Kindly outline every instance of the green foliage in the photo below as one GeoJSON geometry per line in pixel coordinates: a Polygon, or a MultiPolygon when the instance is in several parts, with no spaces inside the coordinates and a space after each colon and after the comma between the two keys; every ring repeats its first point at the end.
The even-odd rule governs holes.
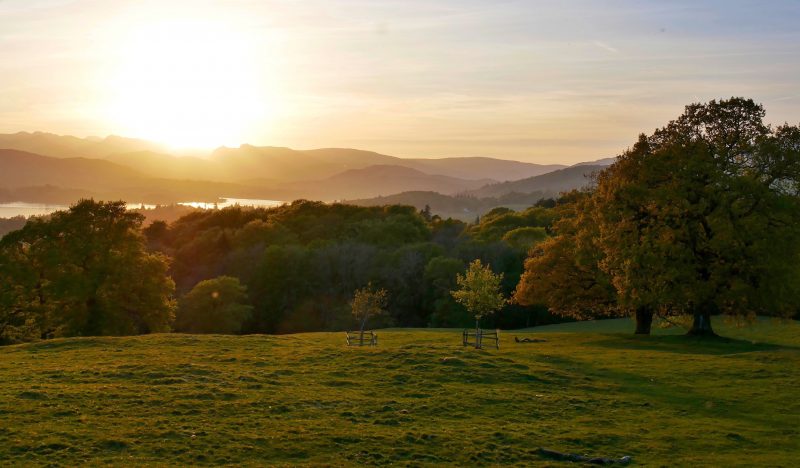
{"type": "Polygon", "coordinates": [[[247,289],[235,278],[227,276],[221,276],[213,279],[201,281],[188,293],[180,299],[176,323],[177,331],[192,333],[205,333],[234,334],[240,332],[244,323],[250,317],[253,307],[247,304],[247,289]]]}
{"type": "Polygon", "coordinates": [[[477,320],[498,310],[507,302],[500,290],[500,284],[502,280],[503,274],[495,274],[488,265],[483,265],[479,259],[472,262],[464,275],[458,274],[456,278],[458,289],[451,291],[453,298],[467,309],[477,320]]]}
{"type": "Polygon", "coordinates": [[[545,240],[548,236],[544,227],[522,227],[508,231],[502,238],[502,240],[517,249],[526,251],[545,240]]]}
{"type": "Polygon", "coordinates": [[[0,324],[5,330],[2,339],[11,340],[83,335],[120,335],[168,331],[173,318],[174,302],[171,298],[175,285],[167,274],[168,264],[166,256],[146,252],[144,239],[139,230],[143,219],[141,215],[126,212],[124,202],[98,202],[83,199],[66,211],[55,212],[49,219],[33,219],[22,229],[4,237],[0,243],[0,273],[4,278],[0,291],[6,315],[0,324]]]}
{"type": "Polygon", "coordinates": [[[487,213],[480,219],[479,223],[471,227],[470,232],[475,239],[488,242],[502,240],[510,232],[520,228],[549,228],[553,221],[554,215],[551,209],[538,206],[533,206],[521,212],[517,212],[505,207],[496,208],[487,213]]]}
{"type": "Polygon", "coordinates": [[[358,321],[361,332],[363,331],[368,319],[384,314],[388,299],[388,292],[384,289],[374,289],[371,283],[367,286],[356,290],[350,303],[352,316],[358,321]]]}
{"type": "Polygon", "coordinates": [[[518,303],[531,306],[539,304],[546,304],[552,312],[561,316],[577,319],[597,318],[618,313],[616,294],[609,275],[598,267],[605,255],[598,245],[599,235],[598,226],[594,219],[594,198],[588,193],[574,192],[564,197],[556,209],[558,216],[553,228],[554,236],[535,246],[525,264],[525,271],[514,293],[514,300],[518,303]]]}
{"type": "MultiPolygon", "coordinates": [[[[485,225],[468,230],[464,222],[431,216],[407,206],[365,207],[304,201],[300,200],[286,206],[254,209],[235,207],[220,210],[194,211],[172,223],[155,222],[143,230],[151,258],[129,264],[130,273],[168,280],[166,257],[172,258],[169,273],[183,296],[202,281],[224,276],[236,278],[247,288],[247,298],[241,302],[253,308],[238,333],[284,333],[314,330],[333,330],[351,327],[353,321],[348,304],[355,290],[369,283],[391,292],[385,316],[371,326],[395,324],[403,326],[464,325],[469,316],[450,294],[457,274],[464,272],[464,265],[477,258],[502,272],[501,292],[508,295],[517,284],[527,245],[547,229],[549,211],[539,208],[518,212],[502,209],[484,218],[485,225]],[[150,260],[161,258],[164,272],[154,271],[159,263],[150,260]]],[[[0,274],[14,277],[16,281],[0,286],[0,300],[7,304],[0,322],[6,341],[67,334],[128,333],[105,326],[80,329],[80,319],[71,331],[53,328],[67,324],[52,319],[55,309],[50,301],[39,301],[39,293],[49,295],[55,287],[79,289],[65,283],[43,283],[38,286],[37,267],[16,258],[24,252],[7,249],[0,254],[10,256],[0,274]]],[[[145,293],[159,288],[151,287],[97,309],[99,313],[129,304],[158,314],[161,309],[144,306],[136,301],[152,302],[155,298],[145,293]]],[[[511,327],[529,325],[529,312],[515,310],[497,322],[511,327]]],[[[41,251],[35,259],[56,266],[62,253],[41,251]]],[[[132,225],[131,232],[140,238],[140,220],[132,225]]],[[[187,331],[191,325],[182,319],[177,326],[187,331]]],[[[141,284],[132,280],[128,286],[134,292],[141,284]]],[[[165,328],[147,325],[140,330],[160,330],[165,328]]],[[[81,244],[70,239],[74,247],[81,244]]],[[[29,232],[38,224],[32,223],[29,232]]]]}
{"type": "MultiPolygon", "coordinates": [[[[463,265],[477,258],[503,272],[502,292],[506,294],[513,290],[521,272],[525,251],[501,240],[504,231],[496,239],[485,241],[475,239],[463,222],[435,217],[427,222],[423,213],[406,206],[367,207],[298,201],[289,205],[266,209],[227,208],[222,210],[193,213],[173,223],[155,248],[175,258],[172,271],[179,290],[185,292],[200,281],[222,275],[237,277],[248,289],[248,303],[253,306],[253,313],[242,329],[244,333],[282,333],[303,331],[345,329],[353,324],[348,305],[354,290],[370,283],[391,293],[381,325],[426,326],[433,324],[461,324],[467,316],[450,294],[456,274],[464,271],[463,265]],[[450,286],[443,290],[426,276],[426,267],[437,257],[460,266],[451,270],[450,286]]],[[[513,225],[545,222],[544,212],[539,209],[526,212],[513,225]]],[[[509,325],[524,326],[529,321],[520,314],[517,322],[509,316],[509,325]]]]}
{"type": "Polygon", "coordinates": [[[426,293],[425,302],[426,307],[431,311],[430,324],[434,327],[461,327],[469,325],[470,317],[466,309],[456,302],[450,292],[457,287],[456,276],[465,272],[464,263],[458,259],[446,257],[433,257],[426,266],[423,275],[426,293]]]}
{"type": "Polygon", "coordinates": [[[710,314],[793,316],[800,300],[800,191],[800,128],[786,125],[774,129],[763,123],[764,109],[750,100],[735,98],[687,106],[684,114],[650,136],[641,135],[636,144],[599,175],[594,194],[570,194],[560,200],[560,219],[552,229],[556,236],[533,249],[515,297],[522,304],[546,303],[555,313],[580,318],[626,313],[635,314],[647,333],[653,314],[669,315],[694,314],[693,334],[711,334],[710,314]]]}

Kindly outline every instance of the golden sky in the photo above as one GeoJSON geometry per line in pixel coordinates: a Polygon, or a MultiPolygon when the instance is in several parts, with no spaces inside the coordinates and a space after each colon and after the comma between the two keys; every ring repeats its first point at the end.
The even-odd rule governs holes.
{"type": "Polygon", "coordinates": [[[651,1],[317,0],[137,1],[129,0],[0,0],[0,133],[37,130],[81,136],[113,134],[150,139],[180,147],[237,146],[242,143],[299,148],[354,147],[407,157],[490,156],[544,163],[572,163],[616,155],[643,133],[678,115],[686,103],[736,95],[751,97],[766,105],[770,122],[800,122],[800,1],[651,1]]]}

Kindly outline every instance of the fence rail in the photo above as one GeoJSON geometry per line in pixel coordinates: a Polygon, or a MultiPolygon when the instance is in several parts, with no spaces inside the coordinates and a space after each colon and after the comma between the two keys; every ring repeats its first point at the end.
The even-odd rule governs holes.
{"type": "Polygon", "coordinates": [[[462,336],[462,346],[473,346],[477,349],[483,348],[483,340],[493,341],[496,349],[499,349],[499,331],[497,330],[491,332],[480,329],[475,330],[469,329],[464,329],[462,336]]]}
{"type": "Polygon", "coordinates": [[[346,338],[347,346],[377,346],[377,334],[371,331],[360,332],[356,332],[346,331],[346,338]]]}

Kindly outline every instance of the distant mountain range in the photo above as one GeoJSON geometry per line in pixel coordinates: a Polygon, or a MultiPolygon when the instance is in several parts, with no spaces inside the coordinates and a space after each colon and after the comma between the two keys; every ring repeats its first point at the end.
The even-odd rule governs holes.
{"type": "Polygon", "coordinates": [[[435,191],[445,194],[454,194],[481,187],[494,181],[488,179],[470,180],[441,175],[431,175],[412,168],[392,165],[376,165],[358,169],[351,169],[318,181],[288,183],[279,185],[286,190],[297,194],[293,198],[300,196],[307,198],[327,200],[368,197],[385,194],[391,194],[409,190],[435,191]]]}
{"type": "Polygon", "coordinates": [[[406,159],[358,149],[333,148],[306,150],[297,150],[280,147],[261,147],[243,145],[238,148],[221,147],[212,152],[208,158],[177,157],[150,151],[143,151],[108,155],[107,159],[136,169],[154,176],[167,173],[171,176],[198,179],[214,179],[239,182],[245,180],[291,181],[314,180],[329,177],[345,171],[363,169],[372,166],[395,166],[409,168],[430,175],[441,175],[463,179],[505,181],[547,173],[566,166],[560,165],[544,165],[489,158],[406,159]]]}
{"type": "Polygon", "coordinates": [[[101,198],[124,198],[131,202],[163,203],[196,200],[214,200],[220,197],[253,198],[288,200],[304,198],[328,201],[349,198],[371,197],[411,190],[435,190],[448,195],[478,188],[492,182],[491,179],[469,180],[439,175],[430,175],[414,169],[389,165],[379,165],[346,171],[320,180],[284,182],[252,180],[240,183],[150,177],[128,167],[104,159],[72,158],[55,158],[21,151],[2,149],[0,153],[0,188],[26,194],[26,200],[19,200],[7,192],[5,201],[44,201],[52,203],[72,202],[76,193],[101,198]],[[46,186],[50,199],[30,200],[30,193],[46,186]]]}
{"type": "Polygon", "coordinates": [[[255,188],[220,182],[178,180],[148,177],[130,168],[100,159],[78,158],[55,158],[17,150],[0,149],[0,202],[20,201],[50,203],[70,203],[81,197],[92,197],[106,199],[123,199],[130,202],[161,203],[190,200],[216,200],[223,193],[229,193],[231,197],[258,198],[262,194],[255,188]]]}
{"type": "Polygon", "coordinates": [[[607,158],[603,158],[598,160],[578,163],[572,166],[584,166],[588,165],[597,166],[608,166],[612,164],[616,161],[616,157],[611,157],[607,158]]]}
{"type": "Polygon", "coordinates": [[[489,197],[497,197],[512,193],[521,193],[542,192],[554,194],[588,186],[592,184],[592,175],[606,167],[602,165],[577,165],[541,175],[508,182],[489,184],[477,189],[466,192],[465,194],[480,198],[489,197]]]}
{"type": "Polygon", "coordinates": [[[452,217],[466,221],[470,221],[496,207],[503,206],[515,209],[522,209],[544,198],[554,198],[563,192],[588,187],[594,183],[593,175],[607,166],[601,165],[578,165],[541,175],[510,182],[488,184],[476,189],[461,192],[454,196],[430,191],[407,191],[386,196],[348,200],[349,203],[365,206],[380,206],[390,204],[401,204],[414,206],[421,210],[427,204],[433,212],[445,217],[452,217]]]}
{"type": "Polygon", "coordinates": [[[309,150],[243,145],[238,148],[220,148],[203,157],[171,155],[167,148],[147,141],[113,136],[102,138],[79,138],[39,132],[0,135],[0,201],[71,202],[79,196],[93,196],[97,198],[121,198],[131,202],[168,203],[183,201],[210,201],[222,197],[292,200],[302,198],[330,201],[347,199],[367,203],[372,199],[388,200],[387,196],[413,193],[416,201],[432,193],[464,199],[487,199],[473,207],[478,212],[486,204],[516,201],[525,204],[537,197],[556,195],[560,192],[584,186],[590,181],[585,176],[613,162],[610,158],[568,167],[561,165],[543,165],[483,157],[470,157],[427,159],[407,159],[354,149],[330,148],[309,150]]]}
{"type": "Polygon", "coordinates": [[[14,149],[59,158],[73,158],[78,157],[98,159],[114,154],[141,151],[168,152],[165,147],[148,141],[117,136],[80,138],[66,135],[59,135],[42,132],[20,132],[12,134],[0,134],[0,149],[14,149]]]}
{"type": "Polygon", "coordinates": [[[315,180],[332,176],[343,171],[377,165],[392,165],[410,168],[432,175],[443,175],[464,179],[492,179],[496,181],[506,181],[543,174],[567,166],[561,165],[545,165],[482,157],[463,157],[432,159],[401,158],[363,150],[340,148],[297,150],[281,147],[259,147],[245,144],[237,148],[221,147],[208,154],[206,158],[173,155],[164,146],[142,140],[113,136],[102,138],[80,138],[40,132],[22,132],[13,134],[0,134],[0,148],[15,149],[57,158],[71,158],[78,157],[106,159],[132,168],[148,176],[233,182],[251,179],[283,181],[315,180]]]}
{"type": "Polygon", "coordinates": [[[102,159],[78,158],[57,158],[35,154],[30,152],[7,149],[1,149],[0,154],[0,164],[2,168],[0,172],[0,187],[16,188],[33,185],[65,185],[71,187],[75,187],[104,189],[134,184],[144,179],[143,175],[132,169],[102,159]]]}

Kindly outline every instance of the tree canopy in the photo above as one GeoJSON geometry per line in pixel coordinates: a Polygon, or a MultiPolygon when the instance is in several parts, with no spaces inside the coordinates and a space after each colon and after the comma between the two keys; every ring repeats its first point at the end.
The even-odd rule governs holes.
{"type": "Polygon", "coordinates": [[[126,211],[124,202],[96,202],[92,200],[82,200],[66,211],[56,212],[48,219],[31,219],[23,229],[7,234],[0,242],[0,293],[4,314],[11,317],[3,321],[3,335],[0,339],[11,340],[62,336],[135,334],[170,330],[174,308],[174,283],[168,275],[169,262],[164,255],[147,251],[140,229],[143,216],[126,211]]]}
{"type": "Polygon", "coordinates": [[[239,279],[228,276],[221,276],[216,278],[199,282],[192,290],[181,298],[175,325],[178,331],[193,333],[209,333],[232,334],[241,332],[243,324],[250,318],[253,307],[247,304],[247,298],[246,287],[240,284],[239,279]]]}
{"type": "Polygon", "coordinates": [[[653,314],[690,314],[695,317],[691,334],[713,334],[709,316],[720,313],[750,316],[757,314],[789,316],[796,313],[800,292],[800,197],[800,128],[786,125],[773,128],[763,123],[764,108],[748,99],[731,99],[687,106],[684,114],[649,136],[643,135],[608,168],[598,175],[596,190],[568,208],[575,214],[555,223],[556,237],[542,244],[527,262],[525,274],[516,294],[519,301],[527,304],[542,296],[556,312],[577,317],[602,315],[612,311],[634,314],[648,332],[653,314]]]}
{"type": "Polygon", "coordinates": [[[363,332],[368,319],[385,313],[385,309],[388,299],[388,293],[384,288],[376,289],[369,283],[367,286],[356,290],[350,304],[352,314],[359,324],[360,330],[363,332]]]}
{"type": "Polygon", "coordinates": [[[484,265],[477,259],[471,262],[465,274],[458,274],[456,280],[458,288],[451,293],[455,300],[466,308],[478,321],[483,317],[491,314],[502,307],[507,301],[500,290],[503,273],[497,274],[492,271],[489,265],[484,265]]]}
{"type": "Polygon", "coordinates": [[[598,267],[604,256],[598,244],[599,230],[594,218],[594,199],[590,192],[573,192],[562,198],[555,208],[556,218],[552,229],[553,236],[536,245],[525,262],[525,271],[514,293],[514,301],[524,305],[546,304],[557,315],[580,320],[585,319],[619,315],[615,290],[608,274],[598,267]]]}

